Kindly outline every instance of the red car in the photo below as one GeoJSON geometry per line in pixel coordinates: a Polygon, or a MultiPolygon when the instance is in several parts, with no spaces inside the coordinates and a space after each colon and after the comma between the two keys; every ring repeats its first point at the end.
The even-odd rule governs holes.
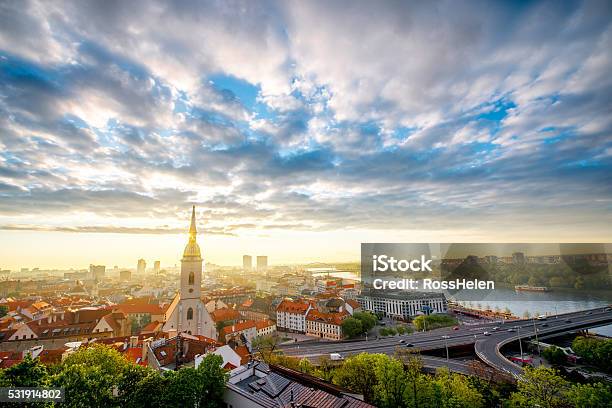
{"type": "Polygon", "coordinates": [[[454,326],[453,329],[454,330],[456,331],[459,330],[459,326],[454,326]]]}

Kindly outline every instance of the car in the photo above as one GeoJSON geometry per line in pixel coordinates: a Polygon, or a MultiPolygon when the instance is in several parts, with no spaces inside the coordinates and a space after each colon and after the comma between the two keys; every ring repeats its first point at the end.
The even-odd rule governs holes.
{"type": "Polygon", "coordinates": [[[340,361],[344,360],[344,357],[339,353],[330,353],[330,360],[335,361],[340,361]]]}
{"type": "Polygon", "coordinates": [[[514,332],[517,331],[513,328],[510,328],[506,331],[510,332],[514,332]]]}
{"type": "Polygon", "coordinates": [[[486,331],[482,334],[485,336],[489,336],[492,334],[490,333],[487,331],[486,331]]]}
{"type": "Polygon", "coordinates": [[[407,341],[403,339],[398,342],[401,344],[403,344],[407,341]]]}
{"type": "Polygon", "coordinates": [[[406,347],[414,347],[414,344],[410,343],[408,343],[407,342],[406,347]]]}
{"type": "Polygon", "coordinates": [[[537,317],[537,320],[546,320],[547,318],[547,316],[545,315],[541,315],[537,317]]]}
{"type": "Polygon", "coordinates": [[[544,327],[548,327],[549,325],[546,323],[544,323],[540,326],[544,327]]]}
{"type": "Polygon", "coordinates": [[[492,328],[492,331],[496,331],[500,329],[498,328],[500,327],[496,326],[492,328]]]}
{"type": "Polygon", "coordinates": [[[567,319],[563,322],[567,323],[571,323],[573,321],[571,319],[567,319]]]}
{"type": "Polygon", "coordinates": [[[455,331],[459,330],[460,329],[459,326],[454,326],[453,329],[455,331]]]}
{"type": "Polygon", "coordinates": [[[585,314],[589,315],[592,315],[592,311],[590,311],[585,314]]]}

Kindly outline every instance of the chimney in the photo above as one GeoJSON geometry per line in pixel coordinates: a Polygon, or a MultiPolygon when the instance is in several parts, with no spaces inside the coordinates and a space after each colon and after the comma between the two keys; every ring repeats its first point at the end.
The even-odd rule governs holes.
{"type": "Polygon", "coordinates": [[[148,338],[143,340],[142,349],[142,354],[141,358],[142,362],[146,362],[147,360],[147,358],[148,348],[152,341],[152,338],[148,338]]]}
{"type": "Polygon", "coordinates": [[[137,347],[138,340],[138,336],[131,336],[130,339],[130,347],[132,348],[137,347]]]}

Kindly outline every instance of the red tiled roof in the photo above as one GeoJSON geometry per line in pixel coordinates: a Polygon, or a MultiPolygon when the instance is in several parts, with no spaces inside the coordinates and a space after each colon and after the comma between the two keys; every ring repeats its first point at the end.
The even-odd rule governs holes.
{"type": "Polygon", "coordinates": [[[161,323],[157,321],[153,321],[146,325],[142,328],[141,332],[153,332],[158,330],[161,323]]]}
{"type": "Polygon", "coordinates": [[[239,320],[240,318],[240,314],[237,310],[233,309],[217,309],[212,312],[211,315],[212,320],[216,322],[232,320],[239,320]]]}
{"type": "Polygon", "coordinates": [[[12,366],[16,364],[17,364],[23,360],[23,356],[22,353],[18,352],[6,351],[8,352],[0,352],[0,368],[4,369],[12,366]]]}
{"type": "Polygon", "coordinates": [[[354,309],[360,308],[361,307],[359,303],[355,300],[353,299],[349,299],[345,302],[348,304],[354,309]]]}
{"type": "Polygon", "coordinates": [[[309,303],[305,302],[296,302],[285,299],[278,305],[276,310],[279,312],[283,312],[297,314],[305,314],[309,307],[309,303]]]}
{"type": "Polygon", "coordinates": [[[256,329],[259,330],[269,327],[275,324],[268,320],[264,320],[262,321],[256,321],[256,329]]]}
{"type": "Polygon", "coordinates": [[[130,347],[123,351],[122,353],[127,360],[133,363],[136,363],[140,365],[146,366],[147,364],[146,362],[142,361],[142,351],[143,353],[142,347],[130,347]]]}
{"type": "Polygon", "coordinates": [[[10,301],[5,304],[9,307],[9,312],[11,311],[15,311],[19,308],[23,309],[28,307],[33,303],[30,301],[21,301],[17,300],[15,301],[10,301]]]}
{"type": "Polygon", "coordinates": [[[318,321],[323,322],[329,324],[340,325],[345,318],[350,315],[345,311],[338,313],[323,313],[316,310],[311,310],[307,316],[306,315],[306,320],[313,321],[318,321]]]}
{"type": "Polygon", "coordinates": [[[247,329],[254,327],[256,327],[256,322],[254,321],[246,321],[244,322],[238,323],[234,325],[224,327],[221,332],[225,335],[240,332],[247,329]]]}
{"type": "Polygon", "coordinates": [[[39,355],[40,362],[46,365],[50,365],[55,364],[61,362],[62,356],[64,349],[44,349],[39,355]]]}
{"type": "Polygon", "coordinates": [[[238,346],[233,350],[240,356],[241,360],[241,364],[246,364],[249,360],[250,354],[247,347],[245,346],[238,346]]]}
{"type": "Polygon", "coordinates": [[[123,304],[117,305],[115,309],[122,312],[126,314],[147,314],[160,315],[164,314],[164,312],[159,305],[155,304],[127,304],[123,304]]]}

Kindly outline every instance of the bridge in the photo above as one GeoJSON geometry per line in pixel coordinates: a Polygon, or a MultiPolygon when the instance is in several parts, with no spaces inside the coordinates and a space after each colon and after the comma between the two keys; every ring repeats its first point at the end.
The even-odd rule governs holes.
{"type": "MultiPolygon", "coordinates": [[[[459,331],[448,328],[385,338],[354,341],[298,343],[280,347],[286,355],[310,359],[315,362],[323,356],[338,352],[345,357],[365,352],[393,355],[398,347],[423,351],[444,350],[445,348],[472,347],[477,357],[489,366],[518,379],[522,372],[522,368],[504,357],[500,350],[505,346],[516,341],[535,338],[537,332],[538,339],[589,328],[603,326],[612,323],[612,309],[608,307],[550,316],[546,320],[532,319],[479,323],[472,326],[460,326],[459,331]]],[[[463,374],[474,374],[470,363],[465,361],[426,356],[422,356],[424,367],[432,369],[447,366],[451,371],[463,374]]]]}

